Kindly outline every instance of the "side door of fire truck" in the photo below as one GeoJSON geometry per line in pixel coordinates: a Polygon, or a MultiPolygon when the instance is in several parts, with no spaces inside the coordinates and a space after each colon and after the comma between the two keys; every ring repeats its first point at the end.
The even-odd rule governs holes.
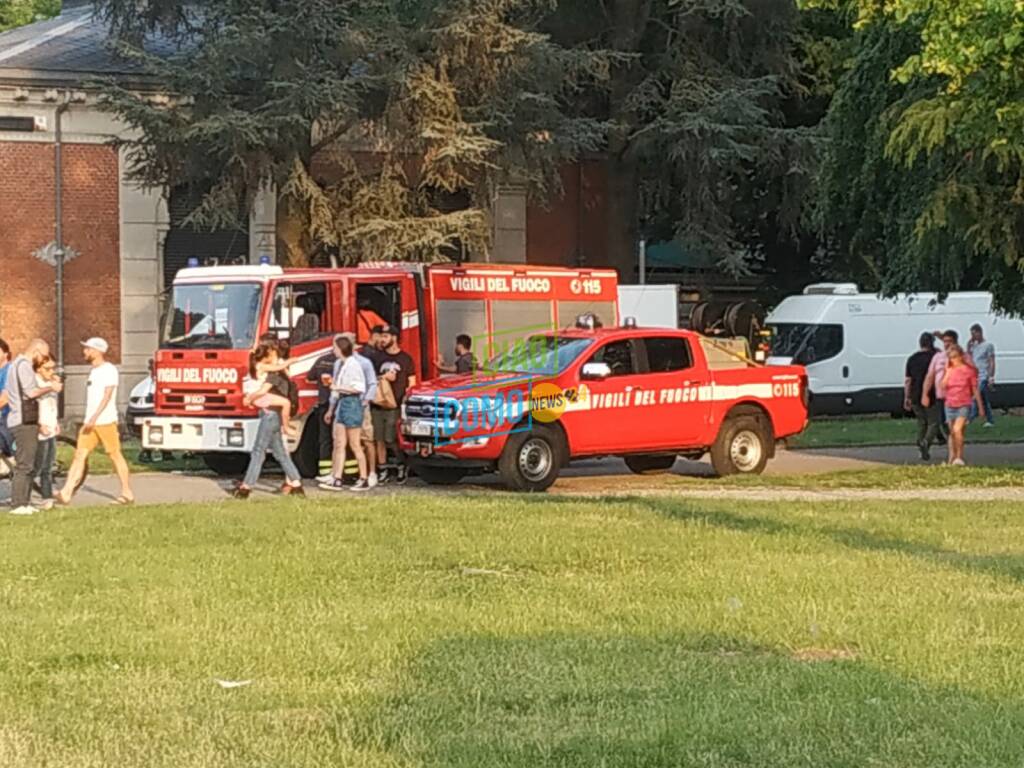
{"type": "Polygon", "coordinates": [[[580,369],[581,375],[578,394],[579,401],[585,404],[581,409],[567,408],[562,418],[570,440],[573,454],[614,453],[635,450],[653,440],[648,433],[649,425],[639,418],[633,403],[638,391],[645,385],[641,367],[642,359],[637,340],[627,338],[606,341],[589,354],[580,369]],[[607,365],[608,375],[597,378],[583,376],[583,370],[591,363],[607,365]]]}
{"type": "Polygon", "coordinates": [[[695,356],[687,337],[670,333],[654,334],[635,339],[644,373],[638,376],[639,393],[634,399],[638,421],[647,425],[650,431],[648,437],[654,448],[669,449],[698,445],[706,433],[710,407],[707,371],[700,358],[695,356]]]}
{"type": "Polygon", "coordinates": [[[333,335],[340,330],[341,320],[338,304],[338,281],[326,279],[304,279],[281,280],[272,289],[268,318],[268,333],[289,343],[291,364],[289,368],[289,376],[299,383],[300,413],[306,411],[315,404],[317,389],[315,385],[306,383],[305,378],[317,358],[331,349],[333,335]]]}
{"type": "Polygon", "coordinates": [[[369,340],[373,326],[379,325],[391,325],[401,330],[400,347],[413,358],[417,381],[423,379],[422,366],[424,358],[421,341],[421,327],[422,319],[419,294],[415,276],[409,272],[386,275],[352,276],[348,281],[345,301],[347,309],[348,330],[354,330],[358,346],[364,344],[369,340]]]}

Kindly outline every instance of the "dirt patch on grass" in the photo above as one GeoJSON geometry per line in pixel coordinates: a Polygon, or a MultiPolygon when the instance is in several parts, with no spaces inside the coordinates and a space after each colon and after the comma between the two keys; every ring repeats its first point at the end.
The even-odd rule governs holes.
{"type": "Polygon", "coordinates": [[[832,661],[845,661],[854,660],[858,657],[855,652],[848,648],[825,648],[812,647],[794,650],[792,654],[794,660],[810,663],[814,663],[832,661]]]}

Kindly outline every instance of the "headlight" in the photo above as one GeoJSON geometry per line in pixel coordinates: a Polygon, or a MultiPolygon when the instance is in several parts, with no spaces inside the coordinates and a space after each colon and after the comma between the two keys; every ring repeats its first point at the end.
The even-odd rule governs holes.
{"type": "Polygon", "coordinates": [[[163,444],[163,427],[155,426],[149,428],[148,436],[149,442],[153,444],[163,444]]]}
{"type": "Polygon", "coordinates": [[[223,447],[238,448],[244,448],[244,430],[239,428],[221,428],[220,433],[220,444],[223,447]]]}

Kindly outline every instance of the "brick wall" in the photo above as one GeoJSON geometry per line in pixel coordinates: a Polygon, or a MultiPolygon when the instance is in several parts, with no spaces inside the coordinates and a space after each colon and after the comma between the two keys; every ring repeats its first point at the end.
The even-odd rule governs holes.
{"type": "MultiPolygon", "coordinates": [[[[102,144],[64,144],[64,245],[77,251],[79,256],[65,265],[65,360],[69,365],[82,362],[78,340],[98,334],[111,343],[111,359],[120,362],[119,186],[117,150],[102,144]]],[[[55,268],[37,259],[32,253],[54,240],[54,145],[34,142],[0,142],[0,329],[0,333],[16,350],[37,335],[55,343],[55,268]]]]}
{"type": "Polygon", "coordinates": [[[575,266],[581,261],[587,267],[607,266],[607,174],[604,164],[598,160],[584,160],[579,163],[563,167],[560,172],[564,195],[548,201],[546,206],[532,202],[527,208],[526,243],[527,262],[535,264],[575,266]]]}

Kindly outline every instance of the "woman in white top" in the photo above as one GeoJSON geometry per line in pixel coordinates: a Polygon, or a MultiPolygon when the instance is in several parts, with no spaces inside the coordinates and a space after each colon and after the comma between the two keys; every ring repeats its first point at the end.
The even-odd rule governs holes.
{"type": "Polygon", "coordinates": [[[367,477],[367,461],[361,438],[364,415],[364,406],[362,398],[366,391],[366,380],[362,367],[354,356],[354,346],[348,338],[340,338],[335,342],[342,364],[337,378],[332,386],[332,390],[339,395],[334,416],[336,424],[344,425],[348,446],[358,462],[359,472],[359,480],[350,488],[354,491],[363,491],[369,488],[367,477]]]}
{"type": "MultiPolygon", "coordinates": [[[[51,392],[38,398],[38,444],[33,471],[33,478],[38,478],[40,493],[46,506],[51,506],[53,502],[53,474],[56,451],[56,437],[59,433],[58,408],[57,393],[51,392]]],[[[39,358],[33,363],[38,386],[44,387],[57,381],[56,364],[52,357],[47,355],[39,358]]]]}

